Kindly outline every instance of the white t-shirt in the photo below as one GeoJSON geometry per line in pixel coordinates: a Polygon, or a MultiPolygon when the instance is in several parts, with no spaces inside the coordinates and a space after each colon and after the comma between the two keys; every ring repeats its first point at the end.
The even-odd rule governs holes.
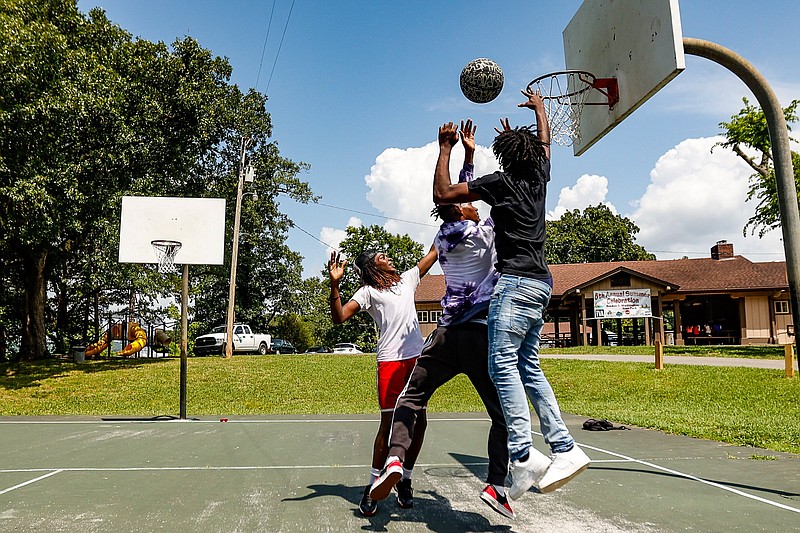
{"type": "Polygon", "coordinates": [[[379,337],[377,349],[377,362],[403,360],[419,356],[424,346],[414,302],[415,291],[420,282],[419,270],[417,266],[401,274],[401,281],[388,289],[380,290],[366,285],[359,288],[351,299],[359,304],[362,311],[367,311],[379,327],[379,337]]]}

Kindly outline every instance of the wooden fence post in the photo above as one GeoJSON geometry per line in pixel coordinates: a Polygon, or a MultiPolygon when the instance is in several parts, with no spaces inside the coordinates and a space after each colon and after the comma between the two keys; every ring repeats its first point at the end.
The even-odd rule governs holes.
{"type": "Polygon", "coordinates": [[[655,341],[654,345],[655,347],[655,370],[663,370],[664,366],[663,351],[663,345],[660,339],[655,341]]]}
{"type": "Polygon", "coordinates": [[[794,377],[794,344],[784,344],[785,360],[785,375],[788,379],[794,377]]]}

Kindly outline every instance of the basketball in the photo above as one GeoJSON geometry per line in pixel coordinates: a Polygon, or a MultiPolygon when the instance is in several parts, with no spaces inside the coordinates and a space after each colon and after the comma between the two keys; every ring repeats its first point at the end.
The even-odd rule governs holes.
{"type": "Polygon", "coordinates": [[[477,103],[487,103],[495,99],[500,93],[503,87],[504,79],[502,71],[498,64],[491,60],[486,58],[480,58],[470,61],[463,69],[460,76],[460,88],[465,97],[471,101],[477,103]]]}

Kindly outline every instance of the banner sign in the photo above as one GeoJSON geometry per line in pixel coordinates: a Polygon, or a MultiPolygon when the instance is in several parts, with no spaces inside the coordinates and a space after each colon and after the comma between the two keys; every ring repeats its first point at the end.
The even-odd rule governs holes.
{"type": "Polygon", "coordinates": [[[594,291],[594,317],[599,319],[610,318],[633,318],[652,317],[651,297],[650,289],[628,289],[622,290],[594,291]]]}

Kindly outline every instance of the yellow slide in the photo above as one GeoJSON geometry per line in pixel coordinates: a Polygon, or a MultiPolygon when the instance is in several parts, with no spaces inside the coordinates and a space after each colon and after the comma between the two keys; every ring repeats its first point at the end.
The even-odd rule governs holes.
{"type": "Polygon", "coordinates": [[[145,330],[141,328],[139,324],[135,322],[129,322],[127,337],[130,342],[124,349],[114,353],[117,355],[125,357],[135,354],[145,347],[147,343],[147,336],[145,330]]]}
{"type": "MultiPolygon", "coordinates": [[[[86,347],[85,352],[84,351],[86,357],[92,357],[95,355],[99,354],[108,347],[109,341],[109,333],[107,329],[98,341],[86,347]]],[[[113,336],[117,338],[121,336],[122,323],[117,323],[112,326],[113,336]]]]}

